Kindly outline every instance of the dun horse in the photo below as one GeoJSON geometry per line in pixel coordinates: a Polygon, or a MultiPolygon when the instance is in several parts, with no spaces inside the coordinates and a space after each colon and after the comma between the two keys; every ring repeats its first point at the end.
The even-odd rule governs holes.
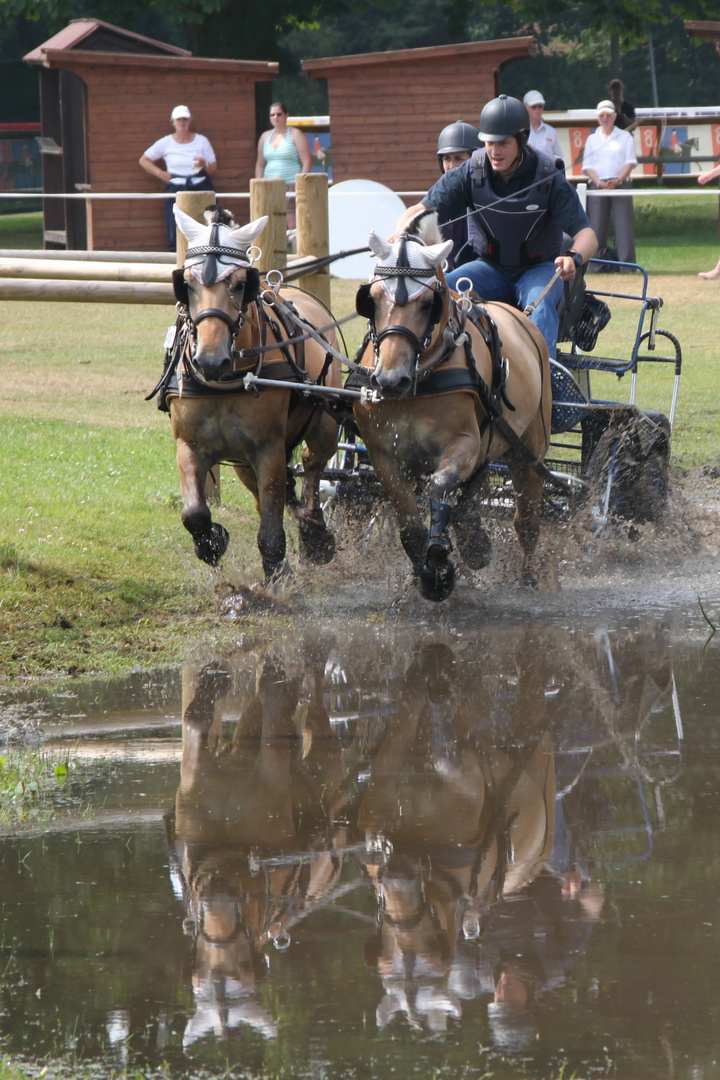
{"type": "Polygon", "coordinates": [[[274,581],[285,567],[286,542],[283,521],[285,502],[299,526],[301,552],[314,563],[328,562],[334,554],[334,538],[325,525],[318,495],[320,475],[337,448],[338,424],[323,410],[321,400],[311,393],[313,384],[340,385],[339,367],[330,350],[338,348],[333,328],[318,334],[317,329],[334,321],[318,299],[296,288],[266,289],[262,294],[259,273],[253,265],[253,244],[268,222],[266,217],[238,228],[227,213],[216,208],[205,214],[210,223],[202,225],[175,207],[176,222],[189,241],[184,267],[173,272],[180,314],[175,340],[168,349],[168,361],[162,386],[170,411],[184,504],[181,520],[192,536],[197,557],[216,566],[228,546],[227,529],[212,520],[205,494],[206,477],[215,464],[228,461],[255,498],[261,521],[257,539],[267,583],[274,581]],[[287,462],[294,448],[303,442],[304,484],[300,503],[287,481],[287,462]],[[266,378],[297,382],[298,392],[285,388],[248,389],[242,379],[249,373],[266,378]],[[287,339],[306,338],[290,345],[287,339]]]}
{"type": "Polygon", "coordinates": [[[516,499],[515,527],[522,553],[522,580],[533,583],[531,564],[538,537],[543,480],[534,467],[546,454],[550,432],[551,386],[547,347],[543,336],[525,315],[502,303],[475,304],[450,294],[440,267],[452,244],[441,240],[435,215],[419,215],[406,233],[390,243],[371,233],[369,246],[378,259],[373,279],[358,291],[357,311],[369,320],[369,331],[361,361],[382,401],[354,405],[354,416],[378,478],[389,497],[398,518],[401,540],[426,598],[441,602],[453,591],[454,579],[448,526],[453,521],[456,539],[467,565],[478,570],[489,562],[489,540],[481,528],[475,497],[486,475],[488,462],[506,457],[516,499]],[[426,527],[416,501],[416,483],[429,476],[430,528],[426,527]]]}

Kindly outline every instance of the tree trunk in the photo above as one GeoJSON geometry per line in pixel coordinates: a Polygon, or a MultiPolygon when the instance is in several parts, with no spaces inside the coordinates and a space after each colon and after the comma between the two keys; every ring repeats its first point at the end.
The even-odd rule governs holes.
{"type": "Polygon", "coordinates": [[[610,56],[611,78],[620,78],[620,42],[619,35],[613,34],[610,38],[610,56]]]}

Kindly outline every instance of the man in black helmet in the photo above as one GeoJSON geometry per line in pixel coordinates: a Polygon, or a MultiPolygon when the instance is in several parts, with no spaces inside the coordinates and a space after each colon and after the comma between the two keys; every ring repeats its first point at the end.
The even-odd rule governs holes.
{"type": "MultiPolygon", "coordinates": [[[[479,134],[478,129],[463,121],[456,121],[442,129],[438,137],[437,154],[442,175],[458,167],[468,160],[479,146],[479,134]]],[[[439,214],[439,222],[444,239],[451,239],[454,247],[447,259],[448,272],[455,268],[458,255],[466,247],[468,239],[467,219],[462,219],[447,224],[439,214]]]]}
{"type": "Polygon", "coordinates": [[[468,247],[459,255],[461,265],[447,275],[448,284],[454,288],[461,277],[469,278],[481,299],[505,301],[524,309],[537,298],[559,268],[559,278],[530,315],[546,338],[551,357],[555,356],[558,325],[557,305],[562,297],[562,281],[572,280],[576,272],[596,252],[597,240],[576,193],[558,167],[555,159],[526,145],[530,123],[527,110],[520,100],[502,95],[485,104],[480,117],[480,139],[485,145],[466,162],[444,175],[417,205],[410,207],[398,220],[394,234],[402,233],[411,219],[422,210],[436,209],[442,222],[468,218],[468,247]],[[563,232],[573,239],[569,250],[562,256],[563,232]]]}

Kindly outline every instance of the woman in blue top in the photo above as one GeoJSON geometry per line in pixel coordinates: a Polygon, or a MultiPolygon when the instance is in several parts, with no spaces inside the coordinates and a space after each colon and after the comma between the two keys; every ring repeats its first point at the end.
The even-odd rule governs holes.
{"type": "MultiPolygon", "coordinates": [[[[310,173],[312,168],[309,146],[305,135],[297,129],[287,127],[288,109],[283,102],[279,101],[272,104],[270,108],[270,120],[272,128],[264,132],[259,139],[255,178],[279,178],[285,180],[289,192],[294,190],[295,177],[297,173],[310,173]]],[[[287,205],[288,215],[288,229],[293,230],[295,226],[294,198],[290,198],[287,205]]]]}

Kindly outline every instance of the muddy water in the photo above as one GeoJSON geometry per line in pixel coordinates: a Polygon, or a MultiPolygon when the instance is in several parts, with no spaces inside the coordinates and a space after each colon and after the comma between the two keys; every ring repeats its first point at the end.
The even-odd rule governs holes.
{"type": "Polygon", "coordinates": [[[720,752],[718,648],[696,610],[688,603],[667,620],[618,608],[605,620],[592,614],[569,630],[563,617],[461,618],[343,628],[317,619],[312,627],[173,671],[139,677],[126,684],[71,686],[66,694],[5,702],[6,715],[39,713],[46,755],[69,763],[75,793],[48,818],[6,829],[0,840],[0,1052],[38,1067],[48,1059],[106,1076],[112,1068],[250,1077],[523,1076],[717,1077],[720,1072],[720,924],[717,895],[720,860],[720,752]]]}

